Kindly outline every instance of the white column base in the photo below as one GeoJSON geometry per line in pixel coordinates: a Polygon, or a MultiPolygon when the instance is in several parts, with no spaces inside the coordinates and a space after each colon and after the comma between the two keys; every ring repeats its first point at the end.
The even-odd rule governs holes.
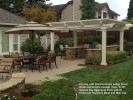
{"type": "Polygon", "coordinates": [[[107,65],[107,63],[105,62],[101,62],[100,65],[107,65]]]}

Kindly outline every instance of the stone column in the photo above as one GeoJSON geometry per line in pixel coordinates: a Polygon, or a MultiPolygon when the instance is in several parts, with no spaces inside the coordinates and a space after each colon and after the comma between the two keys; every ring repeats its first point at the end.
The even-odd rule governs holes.
{"type": "Polygon", "coordinates": [[[51,32],[51,51],[55,52],[54,51],[54,32],[51,32]]]}
{"type": "Polygon", "coordinates": [[[107,35],[106,30],[102,30],[102,58],[101,65],[107,65],[106,58],[106,39],[107,35]]]}
{"type": "Polygon", "coordinates": [[[77,47],[77,32],[75,31],[73,31],[74,41],[74,47],[77,47]]]}
{"type": "Polygon", "coordinates": [[[123,50],[124,45],[123,47],[124,44],[124,30],[120,30],[120,51],[124,51],[123,50]]]}

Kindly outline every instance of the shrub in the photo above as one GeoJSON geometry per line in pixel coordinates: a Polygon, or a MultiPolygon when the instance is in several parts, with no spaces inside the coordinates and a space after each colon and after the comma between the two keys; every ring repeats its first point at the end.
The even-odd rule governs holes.
{"type": "Polygon", "coordinates": [[[99,36],[86,36],[83,38],[83,42],[86,44],[93,44],[91,43],[95,42],[101,43],[101,37],[99,36]]]}
{"type": "Polygon", "coordinates": [[[87,57],[85,61],[85,64],[96,64],[94,65],[99,64],[100,64],[101,60],[100,58],[95,56],[90,56],[92,57],[87,57]]]}
{"type": "Polygon", "coordinates": [[[27,96],[31,97],[35,95],[40,93],[40,91],[38,90],[34,90],[31,88],[27,88],[25,89],[21,92],[22,96],[26,97],[27,96]]]}
{"type": "Polygon", "coordinates": [[[107,36],[107,43],[108,45],[115,44],[117,42],[115,38],[112,36],[107,36]]]}
{"type": "Polygon", "coordinates": [[[41,44],[40,38],[34,38],[36,37],[32,38],[30,37],[27,39],[26,40],[23,44],[22,42],[21,49],[21,51],[30,52],[40,52],[44,51],[44,49],[41,44]]]}
{"type": "Polygon", "coordinates": [[[65,79],[60,79],[62,80],[54,81],[55,82],[49,81],[44,83],[44,90],[43,92],[32,97],[32,100],[74,100],[75,96],[73,86],[71,82],[65,79]]]}
{"type": "Polygon", "coordinates": [[[124,50],[129,51],[127,52],[133,51],[133,42],[126,42],[124,48],[124,50]]]}
{"type": "Polygon", "coordinates": [[[59,39],[57,42],[56,40],[55,46],[55,50],[59,50],[59,48],[60,50],[59,45],[66,45],[66,44],[70,46],[73,46],[74,42],[73,38],[63,38],[59,39]]]}
{"type": "MultiPolygon", "coordinates": [[[[95,42],[101,43],[102,39],[101,36],[86,36],[83,38],[83,42],[87,44],[91,44],[95,42]]],[[[107,43],[108,45],[113,44],[115,44],[117,42],[115,38],[112,36],[107,36],[107,43]]]]}
{"type": "Polygon", "coordinates": [[[107,63],[111,65],[119,63],[126,61],[128,57],[128,53],[124,51],[110,51],[112,52],[107,52],[107,63]]]}

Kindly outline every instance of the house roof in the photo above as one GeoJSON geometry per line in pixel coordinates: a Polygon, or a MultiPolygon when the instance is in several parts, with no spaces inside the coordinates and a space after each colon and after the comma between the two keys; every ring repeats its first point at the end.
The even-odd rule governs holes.
{"type": "Polygon", "coordinates": [[[0,25],[12,25],[23,24],[27,22],[28,21],[18,16],[7,11],[0,8],[0,25]]]}
{"type": "Polygon", "coordinates": [[[109,7],[107,3],[101,3],[95,2],[96,8],[96,10],[100,11],[105,7],[107,7],[108,9],[108,13],[113,15],[117,15],[121,16],[115,12],[109,8],[109,7]]]}
{"type": "MultiPolygon", "coordinates": [[[[119,14],[115,12],[110,9],[107,3],[101,3],[95,2],[96,9],[97,11],[101,11],[105,6],[108,7],[108,13],[114,15],[119,15],[119,14]]],[[[69,1],[65,4],[57,5],[53,6],[53,7],[56,13],[57,12],[59,15],[69,4],[73,4],[73,1],[69,1]]]]}
{"type": "Polygon", "coordinates": [[[57,5],[52,6],[55,11],[56,12],[58,13],[56,14],[60,14],[68,5],[73,3],[73,1],[69,1],[65,4],[57,5]],[[55,9],[56,8],[58,9],[55,9]]]}
{"type": "Polygon", "coordinates": [[[59,13],[60,9],[62,9],[64,6],[65,5],[67,4],[62,4],[60,5],[56,5],[52,6],[53,10],[57,13],[59,13]]]}

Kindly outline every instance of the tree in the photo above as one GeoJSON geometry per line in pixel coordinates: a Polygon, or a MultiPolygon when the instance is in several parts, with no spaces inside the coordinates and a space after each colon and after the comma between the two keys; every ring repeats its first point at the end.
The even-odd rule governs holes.
{"type": "Polygon", "coordinates": [[[48,22],[54,21],[55,19],[55,13],[52,9],[52,8],[49,7],[48,9],[45,9],[37,5],[34,5],[30,7],[29,6],[25,6],[23,10],[23,15],[24,13],[23,17],[28,20],[30,21],[33,20],[31,21],[36,21],[36,22],[44,24],[48,22]]]}
{"type": "Polygon", "coordinates": [[[2,8],[9,11],[9,12],[16,13],[21,11],[24,5],[24,1],[22,0],[0,0],[0,8],[2,8]]]}
{"type": "Polygon", "coordinates": [[[127,16],[128,20],[129,19],[133,18],[133,0],[130,0],[128,11],[127,16]]]}
{"type": "Polygon", "coordinates": [[[92,19],[94,19],[96,15],[95,6],[95,0],[81,0],[81,4],[83,5],[80,6],[81,12],[81,20],[92,19]]]}
{"type": "Polygon", "coordinates": [[[47,6],[46,1],[50,1],[48,0],[0,0],[0,8],[2,8],[9,11],[9,12],[16,13],[21,13],[22,10],[24,6],[31,6],[35,4],[41,6],[43,8],[47,8],[47,6]]]}
{"type": "Polygon", "coordinates": [[[122,20],[130,23],[133,24],[133,18],[129,18],[131,19],[124,19],[122,20]]]}

